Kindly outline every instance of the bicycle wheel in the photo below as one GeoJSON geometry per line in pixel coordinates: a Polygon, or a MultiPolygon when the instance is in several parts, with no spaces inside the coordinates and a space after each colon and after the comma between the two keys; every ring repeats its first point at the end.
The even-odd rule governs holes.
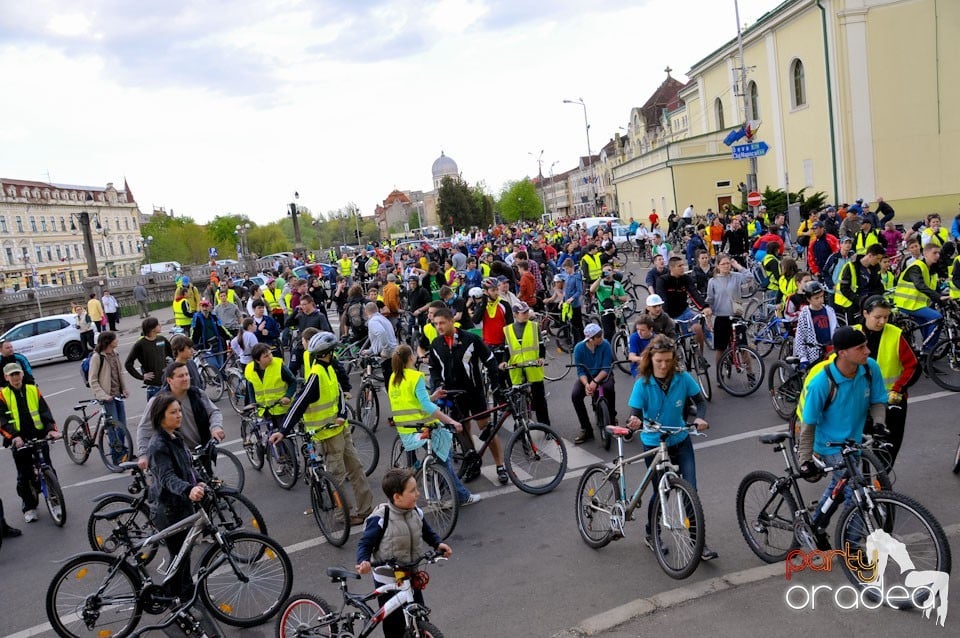
{"type": "Polygon", "coordinates": [[[356,399],[356,413],[359,419],[371,432],[376,432],[380,418],[380,409],[377,388],[375,385],[369,382],[365,382],[361,386],[356,399]]]}
{"type": "Polygon", "coordinates": [[[228,531],[234,531],[242,528],[251,531],[267,535],[268,531],[264,518],[256,506],[248,498],[238,493],[218,493],[216,506],[209,514],[214,523],[228,531]]]}
{"type": "Polygon", "coordinates": [[[960,445],[959,443],[955,454],[954,465],[952,471],[955,475],[956,474],[960,473],[960,445]]]}
{"type": "Polygon", "coordinates": [[[748,342],[760,357],[764,358],[772,352],[774,347],[774,340],[769,326],[765,323],[758,321],[748,321],[746,329],[746,334],[748,342]]]}
{"type": "Polygon", "coordinates": [[[57,635],[63,638],[88,638],[92,636],[110,636],[119,638],[130,633],[138,625],[142,612],[142,607],[138,597],[140,579],[132,567],[117,557],[98,552],[80,554],[70,559],[56,572],[46,592],[45,603],[47,617],[57,635]]]}
{"type": "Polygon", "coordinates": [[[582,475],[577,488],[575,507],[578,530],[584,542],[589,546],[596,549],[604,547],[613,539],[615,531],[612,526],[613,509],[618,500],[619,484],[619,473],[613,473],[603,464],[595,464],[588,467],[582,475]]]}
{"type": "MultiPolygon", "coordinates": [[[[158,531],[151,521],[149,508],[145,502],[140,502],[134,497],[124,494],[112,494],[97,503],[88,518],[87,525],[88,542],[93,550],[112,554],[137,546],[144,540],[158,531]],[[129,513],[124,513],[111,520],[110,515],[119,510],[129,510],[129,513]]],[[[151,546],[142,551],[138,558],[145,564],[150,562],[156,554],[158,546],[151,546]]]]}
{"type": "Polygon", "coordinates": [[[280,611],[292,588],[293,578],[293,569],[289,558],[281,545],[266,535],[245,531],[232,531],[225,536],[223,545],[213,545],[201,559],[200,567],[210,572],[208,576],[198,583],[200,599],[217,619],[229,625],[240,627],[250,627],[264,623],[280,611]]]}
{"type": "Polygon", "coordinates": [[[516,428],[507,443],[504,457],[505,467],[511,480],[520,490],[532,494],[543,494],[551,491],[562,481],[568,462],[567,452],[561,437],[548,426],[537,423],[531,423],[524,427],[516,428]]]}
{"type": "Polygon", "coordinates": [[[736,501],[736,514],[741,533],[749,548],[762,560],[767,563],[777,563],[785,560],[789,552],[799,547],[794,531],[794,514],[797,510],[797,505],[786,484],[773,493],[774,486],[779,479],[774,474],[764,471],[754,471],[745,476],[738,487],[736,501]]]}
{"type": "Polygon", "coordinates": [[[613,349],[614,360],[618,360],[616,364],[619,369],[626,374],[630,374],[631,370],[631,363],[627,360],[629,355],[629,339],[626,333],[622,331],[618,331],[614,338],[613,349]]]}
{"type": "Polygon", "coordinates": [[[703,364],[707,362],[702,355],[700,347],[695,342],[691,342],[690,347],[690,355],[688,363],[688,370],[697,380],[704,398],[709,402],[712,397],[712,389],[709,372],[707,367],[703,364]]]}
{"type": "Polygon", "coordinates": [[[245,482],[245,473],[242,464],[235,454],[230,451],[223,448],[217,448],[216,460],[212,467],[212,474],[222,482],[222,486],[234,489],[238,492],[242,492],[245,482]]]}
{"type": "Polygon", "coordinates": [[[796,409],[797,402],[802,388],[802,379],[792,366],[782,361],[777,361],[772,365],[768,379],[768,388],[775,411],[781,418],[789,419],[796,409]]]}
{"type": "Polygon", "coordinates": [[[317,595],[302,592],[293,594],[287,599],[284,609],[277,618],[275,629],[276,638],[300,638],[306,635],[321,638],[333,638],[334,634],[331,625],[339,618],[335,615],[335,608],[317,595]],[[320,620],[332,615],[325,623],[320,620]]]}
{"type": "Polygon", "coordinates": [[[609,450],[611,446],[612,436],[606,430],[606,425],[613,425],[608,405],[605,397],[599,397],[596,402],[594,408],[596,423],[599,433],[600,440],[604,450],[609,450]]]}
{"type": "Polygon", "coordinates": [[[218,402],[222,398],[224,390],[224,382],[216,366],[210,364],[206,364],[201,367],[200,372],[202,379],[204,391],[209,399],[214,402],[218,402]]]}
{"type": "Polygon", "coordinates": [[[668,576],[677,579],[684,579],[691,575],[699,564],[705,541],[704,517],[700,501],[695,490],[691,484],[677,476],[667,476],[668,485],[667,492],[662,498],[659,494],[655,495],[652,518],[650,522],[655,554],[661,567],[668,576]]]}
{"type": "Polygon", "coordinates": [[[717,377],[718,385],[731,395],[738,397],[745,397],[756,391],[762,384],[765,369],[763,359],[754,351],[746,346],[738,345],[735,358],[733,349],[728,348],[723,354],[717,367],[717,377]]]}
{"type": "Polygon", "coordinates": [[[415,626],[413,630],[408,628],[404,634],[404,638],[443,638],[443,635],[438,628],[429,622],[421,618],[417,618],[414,620],[415,626]]]}
{"type": "Polygon", "coordinates": [[[97,444],[102,461],[108,470],[115,473],[121,472],[120,464],[135,459],[134,443],[131,435],[126,426],[113,423],[105,423],[98,436],[97,444]]]}
{"type": "Polygon", "coordinates": [[[370,429],[365,425],[359,421],[353,420],[349,420],[350,430],[350,437],[366,476],[370,476],[375,470],[379,461],[379,445],[376,438],[370,429]]]}
{"type": "Polygon", "coordinates": [[[460,506],[454,480],[446,467],[435,460],[431,458],[424,461],[420,474],[422,488],[418,504],[422,509],[424,517],[441,539],[446,539],[452,532],[458,519],[460,506]]]}
{"type": "Polygon", "coordinates": [[[349,536],[350,531],[348,503],[342,492],[337,486],[332,476],[318,468],[308,470],[314,473],[310,485],[310,492],[313,514],[320,530],[331,545],[339,547],[345,544],[349,536]]]}
{"type": "Polygon", "coordinates": [[[265,452],[272,476],[281,488],[288,490],[294,486],[299,476],[299,462],[296,447],[289,439],[284,438],[280,442],[273,444],[268,443],[265,452]]]}
{"type": "Polygon", "coordinates": [[[865,479],[867,479],[875,490],[880,491],[884,490],[888,491],[892,490],[893,480],[891,476],[892,469],[888,453],[877,450],[864,449],[859,452],[861,460],[859,468],[865,479]]]}
{"type": "Polygon", "coordinates": [[[79,417],[75,415],[70,415],[65,420],[63,426],[63,436],[64,446],[69,457],[75,464],[81,465],[85,463],[89,457],[90,451],[90,447],[87,442],[88,436],[84,427],[84,421],[79,417]]]}
{"type": "Polygon", "coordinates": [[[44,494],[46,507],[53,521],[57,526],[61,527],[65,524],[67,516],[67,510],[62,490],[56,475],[52,468],[45,468],[43,471],[43,481],[45,485],[45,492],[44,494]]]}
{"type": "Polygon", "coordinates": [[[543,368],[545,380],[553,382],[565,378],[573,368],[567,366],[573,364],[572,347],[567,351],[559,347],[559,336],[558,339],[558,348],[560,352],[554,351],[552,361],[556,361],[560,367],[551,364],[551,357],[548,357],[548,364],[543,368]]]}
{"type": "Polygon", "coordinates": [[[243,414],[243,407],[247,404],[246,397],[246,381],[240,373],[234,370],[227,371],[227,378],[225,384],[225,388],[229,394],[230,404],[233,410],[238,414],[243,414]]]}
{"type": "MultiPolygon", "coordinates": [[[[952,557],[948,541],[939,522],[926,508],[910,497],[889,491],[871,492],[872,509],[854,504],[846,508],[839,520],[835,533],[835,547],[844,548],[848,555],[872,556],[874,551],[885,550],[893,560],[887,561],[883,573],[877,574],[871,582],[882,582],[885,590],[898,586],[905,587],[917,603],[925,601],[930,594],[930,588],[925,592],[915,588],[919,585],[929,585],[936,594],[940,576],[946,578],[951,570],[952,557]],[[910,575],[929,575],[933,580],[914,584],[910,575]],[[897,558],[909,560],[911,570],[897,558]],[[930,572],[943,572],[939,576],[930,572]]],[[[845,562],[840,560],[842,571],[855,587],[866,588],[864,594],[872,601],[876,601],[876,587],[869,588],[845,562]]],[[[899,607],[905,609],[913,606],[912,600],[905,600],[899,607]]]]}
{"type": "Polygon", "coordinates": [[[927,355],[925,359],[925,367],[928,375],[940,387],[953,392],[960,392],[960,343],[953,341],[940,341],[927,355]]]}
{"type": "Polygon", "coordinates": [[[258,471],[262,469],[265,461],[265,457],[259,429],[256,425],[255,421],[256,417],[242,417],[240,429],[241,439],[243,443],[243,450],[251,466],[258,471]]]}

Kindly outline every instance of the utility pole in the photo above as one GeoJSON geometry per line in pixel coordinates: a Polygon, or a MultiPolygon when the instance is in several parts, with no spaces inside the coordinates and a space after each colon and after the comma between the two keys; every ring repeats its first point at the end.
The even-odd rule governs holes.
{"type": "MultiPolygon", "coordinates": [[[[740,63],[740,94],[742,98],[744,119],[749,119],[750,115],[757,115],[750,112],[750,98],[747,89],[747,73],[744,56],[744,51],[741,26],[739,12],[738,0],[734,0],[736,21],[737,23],[737,35],[740,63]]],[[[752,156],[749,160],[749,170],[746,183],[748,192],[758,191],[757,170],[757,158],[752,156]]],[[[754,215],[759,208],[754,207],[754,215]]]]}
{"type": "Polygon", "coordinates": [[[289,215],[291,216],[293,225],[295,244],[295,249],[304,250],[304,245],[302,241],[299,224],[298,215],[298,208],[297,203],[299,196],[298,192],[294,191],[294,202],[289,203],[289,215]]]}

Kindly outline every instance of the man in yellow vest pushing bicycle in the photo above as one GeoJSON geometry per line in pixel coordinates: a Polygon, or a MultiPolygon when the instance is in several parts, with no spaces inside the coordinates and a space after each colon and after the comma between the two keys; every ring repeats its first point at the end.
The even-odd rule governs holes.
{"type": "Polygon", "coordinates": [[[545,376],[543,369],[545,354],[545,349],[537,323],[530,321],[531,309],[527,303],[520,301],[512,307],[514,322],[504,327],[505,342],[510,356],[507,362],[500,364],[501,369],[520,364],[526,364],[530,367],[516,368],[509,370],[511,384],[515,386],[526,382],[530,384],[531,396],[531,403],[538,421],[546,425],[551,425],[546,398],[544,380],[545,376]]]}

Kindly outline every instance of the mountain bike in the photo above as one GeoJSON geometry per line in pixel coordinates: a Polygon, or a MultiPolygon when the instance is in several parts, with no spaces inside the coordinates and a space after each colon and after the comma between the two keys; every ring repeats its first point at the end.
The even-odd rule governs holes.
{"type": "Polygon", "coordinates": [[[250,627],[264,623],[279,612],[292,587],[293,571],[290,560],[282,546],[268,536],[244,530],[229,531],[220,526],[209,512],[214,500],[206,496],[195,513],[145,539],[137,545],[124,547],[114,554],[99,552],[81,553],[67,560],[52,578],[45,597],[46,613],[54,631],[63,638],[84,638],[91,635],[121,638],[131,634],[138,636],[148,631],[161,629],[184,620],[188,609],[199,600],[216,619],[233,626],[250,627]],[[178,568],[200,543],[203,537],[211,541],[192,575],[195,586],[189,599],[171,590],[179,578],[178,568]],[[165,570],[149,569],[144,556],[153,554],[166,539],[184,532],[186,537],[180,550],[165,570]],[[165,616],[157,623],[135,631],[144,613],[165,616]]]}
{"type": "Polygon", "coordinates": [[[709,365],[704,356],[702,347],[697,343],[694,333],[686,327],[696,321],[700,321],[702,327],[703,318],[702,314],[696,314],[692,319],[686,321],[676,320],[679,335],[676,340],[678,369],[685,370],[691,373],[697,381],[706,400],[710,401],[712,397],[712,388],[708,369],[709,365]]]}
{"type": "MultiPolygon", "coordinates": [[[[145,541],[157,532],[150,515],[145,472],[139,468],[137,461],[123,463],[123,469],[131,473],[133,480],[127,489],[127,493],[112,493],[102,494],[94,498],[95,505],[87,520],[87,538],[92,550],[113,554],[128,549],[141,547],[145,541]]],[[[214,522],[227,531],[246,529],[264,534],[268,534],[266,523],[257,507],[248,499],[234,489],[224,486],[220,480],[204,475],[200,479],[210,488],[211,503],[208,512],[214,522]]],[[[137,556],[145,565],[152,560],[157,550],[156,545],[147,547],[137,556]]],[[[194,466],[198,472],[203,472],[203,467],[194,466]]]]}
{"type": "MultiPolygon", "coordinates": [[[[86,399],[78,402],[73,409],[83,416],[71,415],[66,418],[63,425],[63,438],[67,454],[74,463],[81,465],[85,463],[89,457],[91,449],[96,447],[106,468],[112,472],[120,472],[120,464],[134,458],[134,444],[133,439],[125,424],[116,423],[103,407],[103,403],[95,399],[86,399]],[[88,416],[87,408],[95,403],[101,408],[88,416]],[[90,422],[97,417],[95,429],[91,432],[90,422]]],[[[123,400],[115,397],[114,401],[123,400]]]]}
{"type": "Polygon", "coordinates": [[[357,394],[355,411],[358,418],[365,427],[372,432],[376,431],[379,423],[380,415],[380,408],[378,394],[379,387],[375,384],[375,380],[383,384],[383,375],[379,356],[370,355],[362,355],[357,362],[362,371],[360,388],[357,394]]]}
{"type": "MultiPolygon", "coordinates": [[[[768,379],[768,388],[775,411],[781,418],[790,419],[794,416],[807,372],[807,369],[801,369],[799,357],[791,356],[786,356],[782,360],[774,362],[770,369],[768,379]]],[[[819,344],[811,344],[807,346],[819,348],[820,357],[807,367],[811,367],[821,360],[824,350],[819,344]]]]}
{"type": "Polygon", "coordinates": [[[48,444],[53,443],[56,439],[45,438],[41,439],[24,440],[20,450],[26,450],[32,454],[33,474],[28,486],[37,501],[42,494],[48,512],[55,525],[62,528],[66,522],[67,512],[63,492],[56,473],[52,466],[48,464],[47,459],[49,452],[47,448],[48,444]]]}
{"type": "Polygon", "coordinates": [[[613,315],[615,324],[615,331],[612,339],[610,343],[613,350],[613,355],[616,360],[617,367],[623,372],[630,374],[631,363],[629,360],[629,340],[630,332],[628,328],[626,319],[633,313],[631,309],[628,313],[627,305],[632,308],[632,300],[623,305],[615,308],[607,309],[601,311],[601,316],[606,316],[613,315]]]}
{"type": "MultiPolygon", "coordinates": [[[[609,450],[612,444],[612,438],[606,428],[609,425],[614,425],[610,403],[604,395],[603,384],[598,384],[596,390],[591,397],[591,406],[594,416],[594,423],[598,430],[601,444],[604,450],[609,450]]],[[[591,378],[602,370],[589,370],[591,378]]],[[[612,367],[605,370],[608,374],[612,374],[612,367]]],[[[577,368],[577,364],[571,364],[569,367],[577,368]]],[[[620,364],[619,360],[612,363],[620,364]]]]}
{"type": "Polygon", "coordinates": [[[608,433],[617,440],[617,456],[611,465],[601,463],[586,467],[578,486],[576,497],[576,520],[580,536],[588,546],[597,549],[625,536],[624,523],[632,520],[648,487],[655,484],[655,492],[648,505],[647,519],[654,552],[663,571],[672,578],[683,579],[691,575],[699,564],[705,540],[704,514],[698,495],[691,484],[679,476],[679,467],[670,461],[666,441],[670,435],[685,429],[692,435],[702,435],[693,425],[682,428],[668,428],[654,421],[644,420],[643,432],[656,433],[660,440],[658,447],[624,459],[623,441],[632,437],[635,431],[625,427],[607,426],[608,433]],[[631,496],[628,490],[625,475],[625,467],[647,459],[652,459],[645,475],[631,496]]]}
{"type": "Polygon", "coordinates": [[[429,574],[416,568],[422,563],[435,563],[446,559],[430,551],[409,565],[390,561],[374,567],[388,567],[393,573],[396,583],[380,585],[373,591],[365,595],[350,594],[347,584],[348,579],[361,579],[360,574],[351,571],[337,568],[327,568],[326,573],[332,582],[339,585],[343,601],[338,610],[322,598],[310,593],[298,593],[291,596],[276,623],[276,638],[294,638],[348,636],[359,638],[370,636],[387,616],[399,611],[404,614],[406,626],[405,636],[412,638],[444,638],[439,630],[429,622],[430,609],[414,601],[414,590],[424,590],[429,582],[429,574]],[[386,602],[380,611],[375,611],[368,603],[376,599],[378,595],[396,591],[395,595],[386,602]]]}
{"type": "Polygon", "coordinates": [[[758,353],[746,345],[746,338],[747,322],[737,317],[732,317],[730,343],[721,355],[717,368],[716,374],[718,385],[729,394],[738,397],[744,397],[753,393],[761,386],[765,370],[764,361],[758,353]]]}
{"type": "MultiPolygon", "coordinates": [[[[321,532],[331,545],[339,547],[345,544],[350,534],[349,509],[349,502],[333,476],[326,469],[324,458],[313,438],[304,431],[301,422],[299,430],[289,438],[297,438],[301,440],[300,447],[304,471],[303,478],[309,489],[313,516],[321,532]]],[[[338,427],[337,423],[331,423],[327,427],[338,427]]]]}
{"type": "Polygon", "coordinates": [[[231,348],[220,352],[218,340],[213,340],[208,348],[195,350],[193,359],[200,373],[200,388],[212,402],[218,402],[222,397],[225,389],[227,389],[228,371],[237,368],[234,354],[231,348]]]}
{"type": "Polygon", "coordinates": [[[942,325],[938,342],[924,358],[924,368],[928,376],[938,385],[946,390],[960,393],[960,307],[957,302],[952,299],[941,303],[941,309],[943,314],[942,325]]]}
{"type": "MultiPolygon", "coordinates": [[[[857,456],[865,452],[865,447],[851,440],[840,442],[827,442],[828,447],[839,448],[843,458],[842,466],[821,468],[826,472],[845,469],[846,473],[819,511],[826,516],[833,515],[843,501],[844,486],[852,488],[855,499],[848,503],[837,521],[833,546],[841,549],[849,556],[870,556],[867,546],[868,535],[880,529],[902,545],[918,569],[949,572],[951,567],[950,547],[940,524],[932,514],[912,498],[892,491],[876,489],[874,482],[860,472],[857,456]]],[[[786,465],[785,474],[780,476],[764,471],[750,472],[740,483],[737,493],[737,517],[741,532],[750,549],[763,561],[773,563],[791,560],[792,552],[799,549],[827,551],[830,547],[825,530],[815,529],[812,515],[818,504],[809,508],[805,506],[799,483],[800,474],[791,456],[790,433],[782,432],[760,436],[760,443],[774,446],[774,452],[782,452],[786,465]]],[[[887,592],[892,586],[903,587],[905,583],[900,567],[892,567],[874,576],[881,579],[887,592]]],[[[861,588],[867,586],[845,560],[839,560],[842,571],[854,586],[861,588]]],[[[866,588],[863,594],[875,601],[875,593],[866,588]]],[[[899,602],[906,608],[914,605],[909,598],[899,602]]]]}
{"type": "Polygon", "coordinates": [[[269,410],[279,404],[279,400],[263,406],[264,415],[257,415],[258,404],[247,405],[241,417],[241,437],[245,454],[249,462],[255,469],[261,470],[266,460],[270,468],[271,474],[280,487],[288,490],[295,484],[297,477],[297,451],[295,445],[285,438],[275,444],[270,443],[269,437],[275,431],[269,410]]]}
{"type": "Polygon", "coordinates": [[[773,317],[760,321],[746,320],[746,341],[752,346],[760,357],[766,357],[773,351],[774,347],[780,347],[780,359],[784,356],[786,349],[792,346],[792,335],[795,328],[795,322],[785,320],[775,314],[773,317]]]}

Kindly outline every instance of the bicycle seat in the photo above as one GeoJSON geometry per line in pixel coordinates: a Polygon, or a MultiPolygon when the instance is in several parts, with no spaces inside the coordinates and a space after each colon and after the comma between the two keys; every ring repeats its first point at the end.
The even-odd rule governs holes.
{"type": "Polygon", "coordinates": [[[118,465],[119,468],[124,471],[138,469],[139,465],[138,466],[138,461],[126,461],[128,462],[123,462],[118,465]]]}
{"type": "Polygon", "coordinates": [[[88,399],[84,400],[81,400],[72,408],[76,411],[80,411],[84,409],[88,405],[95,404],[99,401],[95,399],[88,399]]]}
{"type": "Polygon", "coordinates": [[[633,431],[626,427],[620,426],[607,425],[605,428],[606,431],[613,436],[618,437],[623,437],[632,435],[633,431]]]}
{"type": "Polygon", "coordinates": [[[787,356],[784,360],[787,364],[792,365],[796,365],[800,362],[800,358],[795,356],[787,356]]]}
{"type": "Polygon", "coordinates": [[[326,572],[327,576],[331,578],[331,582],[342,582],[348,579],[360,579],[361,575],[356,572],[340,568],[332,568],[327,568],[326,572]]]}
{"type": "Polygon", "coordinates": [[[764,444],[777,444],[782,442],[789,438],[789,434],[785,432],[777,432],[779,433],[764,434],[759,437],[760,442],[764,444]]]}

